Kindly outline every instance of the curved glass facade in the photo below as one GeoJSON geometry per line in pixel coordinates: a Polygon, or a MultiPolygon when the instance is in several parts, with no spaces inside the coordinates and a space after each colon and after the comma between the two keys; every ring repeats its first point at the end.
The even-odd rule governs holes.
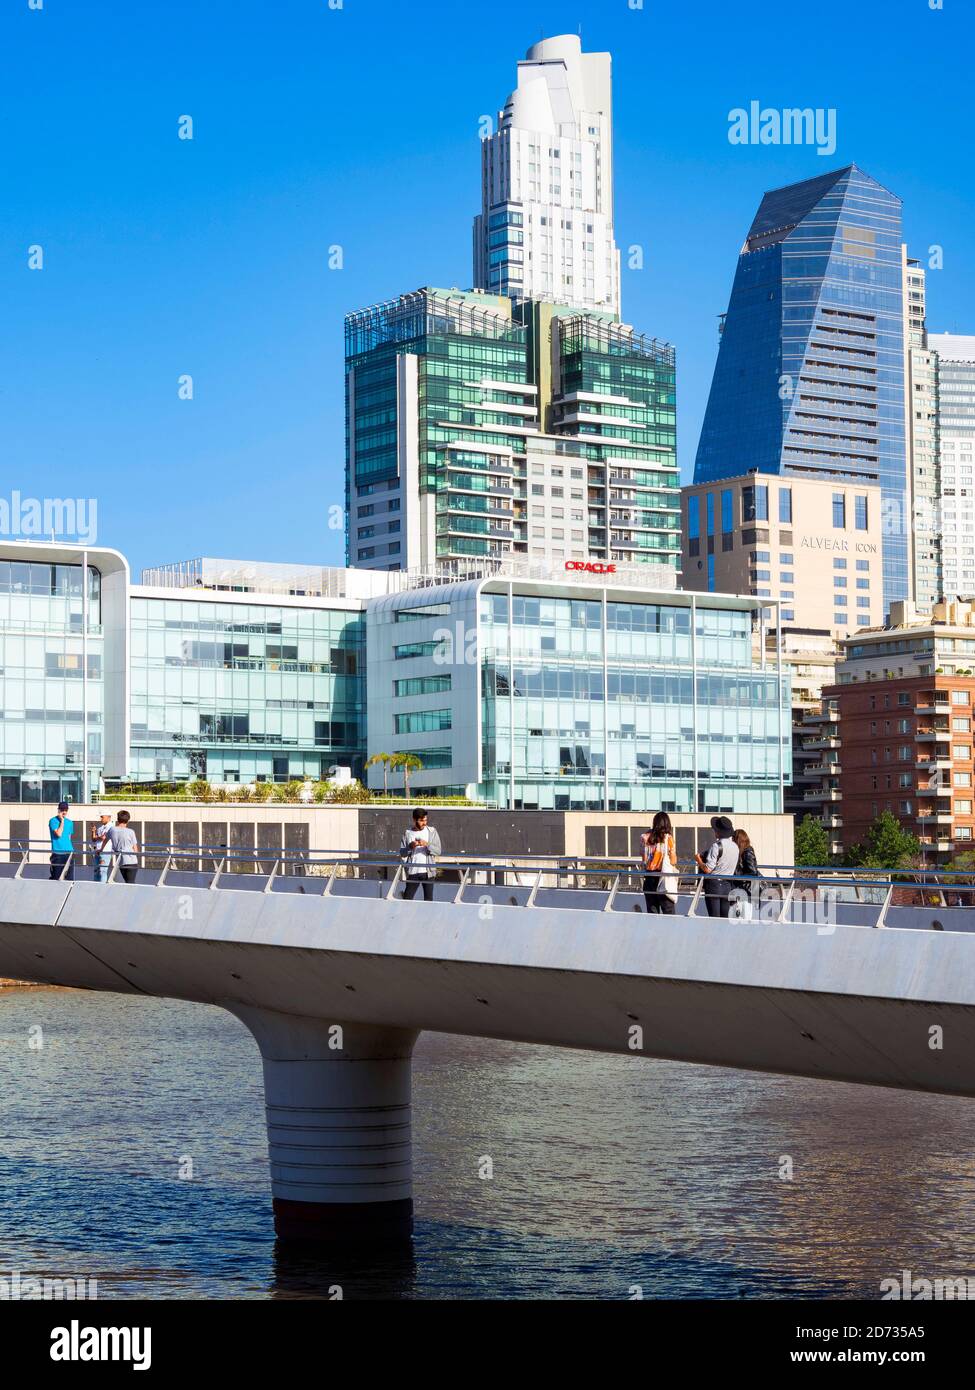
{"type": "Polygon", "coordinates": [[[104,648],[101,621],[101,578],[95,567],[88,568],[87,633],[84,629],[85,603],[81,565],[57,564],[0,559],[0,692],[2,699],[0,726],[0,795],[3,801],[46,802],[83,799],[86,738],[89,790],[96,786],[103,762],[104,687],[104,648]]]}

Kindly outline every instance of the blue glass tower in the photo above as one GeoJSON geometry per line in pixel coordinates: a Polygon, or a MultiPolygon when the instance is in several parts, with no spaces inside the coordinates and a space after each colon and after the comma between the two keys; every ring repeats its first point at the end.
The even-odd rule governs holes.
{"type": "Polygon", "coordinates": [[[696,459],[695,484],[738,476],[751,471],[880,483],[884,516],[884,604],[909,596],[907,522],[908,488],[905,434],[901,201],[855,165],[765,194],[740,254],[696,459]]]}

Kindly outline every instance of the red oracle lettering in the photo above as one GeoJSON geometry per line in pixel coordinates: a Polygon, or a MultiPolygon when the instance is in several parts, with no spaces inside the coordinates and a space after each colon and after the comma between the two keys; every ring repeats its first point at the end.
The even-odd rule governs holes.
{"type": "Polygon", "coordinates": [[[617,565],[597,562],[567,561],[564,566],[567,571],[579,571],[596,574],[615,574],[617,565]]]}

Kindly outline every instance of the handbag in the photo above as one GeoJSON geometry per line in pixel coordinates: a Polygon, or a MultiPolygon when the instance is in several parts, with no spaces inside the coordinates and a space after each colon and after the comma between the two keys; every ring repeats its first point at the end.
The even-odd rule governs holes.
{"type": "MultiPolygon", "coordinates": [[[[676,901],[679,889],[679,876],[676,871],[659,873],[657,891],[676,901]]],[[[660,854],[660,868],[663,869],[665,864],[674,865],[673,840],[669,835],[663,844],[656,847],[654,858],[655,863],[658,850],[660,854]]]]}

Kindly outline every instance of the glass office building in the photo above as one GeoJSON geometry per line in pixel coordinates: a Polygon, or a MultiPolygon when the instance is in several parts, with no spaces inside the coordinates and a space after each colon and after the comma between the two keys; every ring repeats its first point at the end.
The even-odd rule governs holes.
{"type": "Polygon", "coordinates": [[[114,552],[35,542],[0,544],[0,796],[4,802],[56,802],[61,799],[82,800],[98,787],[103,772],[124,762],[124,682],[114,679],[119,666],[120,625],[124,624],[125,561],[114,552]]]}
{"type": "Polygon", "coordinates": [[[885,515],[883,563],[885,605],[909,595],[908,506],[904,389],[904,319],[900,200],[853,164],[846,168],[766,194],[745,240],[721,333],[719,351],[696,459],[694,484],[745,475],[751,470],[879,483],[885,515]]]}
{"type": "Polygon", "coordinates": [[[174,590],[167,595],[136,588],[131,599],[131,777],[149,782],[199,778],[219,782],[280,781],[326,777],[334,765],[348,766],[360,774],[364,743],[364,621],[360,604],[341,605],[305,598],[277,598],[174,590]]]}
{"type": "Polygon", "coordinates": [[[531,809],[591,809],[753,814],[781,812],[783,783],[791,779],[791,692],[788,671],[752,655],[752,619],[762,602],[719,595],[698,596],[588,580],[575,584],[496,577],[400,593],[370,601],[367,616],[369,749],[414,754],[423,765],[410,778],[417,793],[465,792],[503,807],[531,809]]]}
{"type": "Polygon", "coordinates": [[[490,563],[521,557],[547,563],[594,559],[609,563],[657,563],[679,568],[679,483],[676,458],[675,364],[673,347],[634,332],[611,315],[475,292],[424,289],[346,317],[347,462],[347,558],[350,565],[413,571],[451,560],[490,563]]]}

